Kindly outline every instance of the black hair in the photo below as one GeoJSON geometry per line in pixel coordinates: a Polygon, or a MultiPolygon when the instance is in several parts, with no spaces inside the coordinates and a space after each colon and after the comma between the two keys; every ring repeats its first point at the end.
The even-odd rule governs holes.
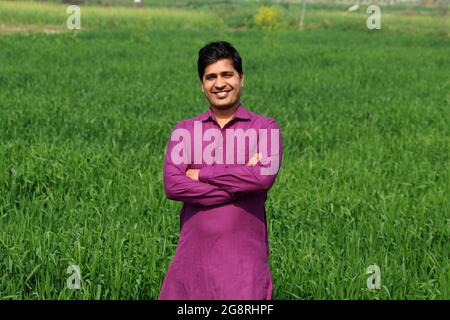
{"type": "Polygon", "coordinates": [[[201,81],[203,78],[204,72],[207,66],[216,62],[222,59],[231,59],[234,69],[241,75],[243,74],[242,65],[242,60],[237,50],[233,47],[231,43],[224,41],[218,41],[214,42],[209,43],[199,50],[199,54],[197,66],[198,66],[198,74],[201,81]]]}

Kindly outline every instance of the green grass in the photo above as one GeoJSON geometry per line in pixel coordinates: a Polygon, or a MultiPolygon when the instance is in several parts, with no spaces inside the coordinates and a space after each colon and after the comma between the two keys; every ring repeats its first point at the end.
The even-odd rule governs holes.
{"type": "Polygon", "coordinates": [[[166,199],[162,187],[162,165],[165,146],[172,128],[177,121],[203,112],[208,105],[201,94],[196,73],[196,60],[199,47],[212,39],[226,39],[236,45],[244,59],[246,86],[242,101],[250,110],[276,118],[281,125],[284,141],[284,163],[266,204],[269,225],[270,261],[274,284],[274,299],[450,299],[450,125],[449,38],[438,34],[391,30],[376,32],[358,29],[335,28],[272,32],[215,30],[161,28],[142,30],[118,26],[111,30],[98,25],[91,31],[50,35],[41,33],[0,35],[0,299],[155,299],[178,242],[180,204],[166,199]],[[367,290],[365,270],[372,264],[380,265],[382,290],[367,290]],[[82,280],[81,290],[66,289],[67,268],[71,264],[80,265],[82,280]]]}
{"type": "MultiPolygon", "coordinates": [[[[81,5],[81,27],[83,31],[96,30],[148,29],[177,30],[183,29],[194,30],[213,30],[243,31],[255,29],[254,18],[262,4],[251,2],[245,5],[234,2],[229,3],[218,1],[212,3],[203,1],[189,2],[183,1],[175,2],[170,6],[163,6],[157,1],[153,1],[142,7],[124,6],[105,7],[96,5],[98,0],[81,5]]],[[[22,2],[0,1],[0,34],[3,26],[20,26],[42,32],[47,27],[62,32],[66,31],[66,19],[70,15],[66,13],[67,4],[43,2],[22,2]]],[[[408,34],[417,33],[443,36],[448,38],[450,34],[450,19],[446,16],[438,16],[436,8],[404,6],[381,6],[381,27],[384,32],[404,33],[408,34]],[[406,8],[418,14],[410,16],[401,14],[406,8]]],[[[344,12],[348,5],[343,4],[335,6],[328,4],[310,3],[305,18],[305,30],[328,29],[347,31],[367,31],[366,24],[367,17],[366,10],[367,6],[362,6],[358,12],[352,13],[344,12]]],[[[298,30],[298,21],[301,9],[300,4],[276,5],[279,12],[275,27],[278,30],[298,30]]]]}
{"type": "MultiPolygon", "coordinates": [[[[122,7],[81,6],[81,26],[83,30],[102,29],[115,29],[160,28],[164,29],[197,28],[220,28],[223,22],[214,15],[206,11],[202,11],[185,9],[178,9],[167,7],[144,8],[122,7]]],[[[62,31],[66,31],[66,21],[69,14],[65,13],[68,5],[42,2],[36,2],[20,3],[0,1],[0,24],[25,25],[33,25],[40,28],[46,25],[50,25],[58,27],[62,31]]]]}

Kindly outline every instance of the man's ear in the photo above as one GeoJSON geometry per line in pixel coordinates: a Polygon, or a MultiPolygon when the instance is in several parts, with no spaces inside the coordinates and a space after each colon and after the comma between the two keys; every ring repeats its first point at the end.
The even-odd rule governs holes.
{"type": "Polygon", "coordinates": [[[204,93],[204,89],[203,84],[200,80],[200,84],[202,92],[204,93]]]}
{"type": "Polygon", "coordinates": [[[241,84],[243,88],[244,86],[244,73],[242,73],[241,78],[241,84]]]}

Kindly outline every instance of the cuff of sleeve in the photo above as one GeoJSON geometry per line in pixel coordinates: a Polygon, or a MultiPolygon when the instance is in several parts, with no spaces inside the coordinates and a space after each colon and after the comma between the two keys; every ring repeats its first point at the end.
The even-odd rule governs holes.
{"type": "Polygon", "coordinates": [[[210,166],[208,166],[200,169],[199,174],[199,181],[207,183],[211,180],[212,174],[212,169],[214,169],[210,166]]]}

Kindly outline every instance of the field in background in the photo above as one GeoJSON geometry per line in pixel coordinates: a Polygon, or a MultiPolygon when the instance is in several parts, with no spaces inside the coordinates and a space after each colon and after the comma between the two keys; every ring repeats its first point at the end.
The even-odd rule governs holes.
{"type": "Polygon", "coordinates": [[[407,17],[393,12],[382,18],[382,31],[369,32],[365,27],[365,9],[354,15],[317,6],[307,13],[305,30],[294,29],[299,10],[281,11],[293,20],[268,33],[249,23],[241,26],[230,17],[247,14],[253,18],[256,6],[227,10],[228,18],[220,18],[216,8],[196,7],[107,8],[94,6],[82,7],[82,32],[65,32],[65,7],[58,4],[0,2],[0,25],[19,28],[0,37],[0,299],[155,299],[178,242],[180,204],[166,199],[162,187],[162,165],[166,142],[176,121],[204,112],[208,105],[201,94],[196,73],[197,50],[209,40],[222,39],[231,41],[243,55],[246,86],[242,101],[250,110],[276,118],[281,125],[284,142],[284,161],[276,184],[270,192],[266,210],[269,224],[270,262],[274,283],[274,299],[450,299],[450,78],[448,19],[420,10],[420,14],[407,17]],[[375,263],[381,268],[382,290],[368,291],[366,268],[375,263]],[[80,291],[66,288],[68,265],[80,265],[82,280],[80,291]],[[61,34],[36,33],[50,27],[61,34]]]}
{"type": "MultiPolygon", "coordinates": [[[[232,1],[228,4],[218,1],[214,2],[180,0],[173,2],[171,6],[162,6],[159,1],[147,1],[145,6],[128,6],[108,7],[95,5],[99,1],[91,1],[87,4],[81,4],[81,18],[82,30],[143,29],[147,28],[169,30],[179,29],[244,31],[255,29],[261,29],[261,25],[255,24],[255,17],[263,5],[253,1],[245,4],[232,1]]],[[[0,1],[0,34],[21,31],[35,31],[62,32],[66,31],[67,4],[42,2],[22,2],[0,1]]],[[[437,7],[406,5],[385,6],[381,5],[382,21],[382,32],[409,33],[423,33],[443,36],[448,38],[450,33],[450,18],[440,15],[437,7]]],[[[348,4],[332,4],[308,3],[305,19],[304,30],[326,29],[367,32],[366,20],[369,15],[366,12],[367,5],[362,5],[357,12],[347,12],[348,4]]],[[[301,10],[301,3],[264,6],[276,10],[276,18],[268,20],[268,26],[275,30],[298,30],[299,18],[301,10]]]]}

